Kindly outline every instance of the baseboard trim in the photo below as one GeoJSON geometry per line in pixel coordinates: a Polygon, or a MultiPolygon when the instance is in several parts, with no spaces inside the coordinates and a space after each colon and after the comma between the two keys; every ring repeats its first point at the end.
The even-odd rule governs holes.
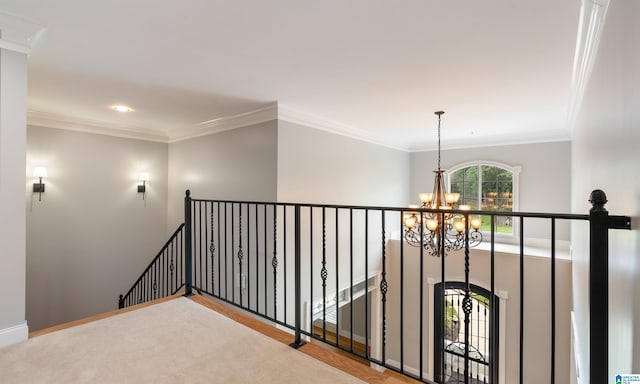
{"type": "Polygon", "coordinates": [[[26,321],[22,322],[24,323],[4,329],[0,329],[0,348],[8,346],[19,343],[28,339],[28,326],[26,321]]]}

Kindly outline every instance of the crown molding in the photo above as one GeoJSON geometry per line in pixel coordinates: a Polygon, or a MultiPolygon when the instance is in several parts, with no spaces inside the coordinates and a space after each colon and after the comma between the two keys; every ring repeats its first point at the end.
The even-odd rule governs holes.
{"type": "Polygon", "coordinates": [[[389,144],[382,139],[363,130],[341,123],[329,120],[319,116],[300,111],[279,103],[278,106],[278,119],[292,123],[301,125],[354,139],[402,151],[408,151],[409,148],[389,144]]]}
{"type": "Polygon", "coordinates": [[[43,26],[31,21],[6,13],[0,12],[0,48],[18,52],[20,53],[29,54],[32,46],[46,28],[43,26]]]}
{"type": "MultiPolygon", "coordinates": [[[[571,141],[571,133],[567,130],[559,130],[551,130],[539,131],[535,133],[530,133],[525,136],[521,134],[509,134],[495,135],[483,137],[461,138],[446,140],[441,143],[442,150],[464,149],[484,147],[515,145],[555,142],[571,141]]],[[[437,142],[433,142],[419,147],[412,147],[407,152],[418,152],[433,151],[437,150],[437,142]]]]}
{"type": "Polygon", "coordinates": [[[222,132],[234,129],[278,119],[278,104],[275,102],[264,107],[254,110],[233,115],[218,118],[202,122],[190,127],[174,129],[170,131],[168,140],[170,143],[222,132]]]}
{"type": "Polygon", "coordinates": [[[125,125],[114,124],[102,121],[68,116],[33,110],[28,110],[27,115],[27,124],[29,125],[91,133],[157,142],[168,143],[168,136],[161,134],[143,128],[125,125]]]}
{"type": "Polygon", "coordinates": [[[599,45],[603,32],[605,22],[610,0],[582,0],[581,4],[579,21],[572,77],[571,94],[567,119],[567,125],[573,133],[584,95],[592,70],[597,54],[599,45]]]}

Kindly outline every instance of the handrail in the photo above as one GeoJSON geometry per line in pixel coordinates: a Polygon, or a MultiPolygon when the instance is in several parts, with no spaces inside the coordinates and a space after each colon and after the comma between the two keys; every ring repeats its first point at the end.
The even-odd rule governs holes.
{"type": "MultiPolygon", "coordinates": [[[[252,201],[254,200],[221,200],[194,198],[190,197],[190,201],[194,203],[202,202],[207,203],[243,204],[254,205],[280,206],[295,207],[295,206],[313,208],[344,209],[378,211],[413,212],[436,213],[448,213],[478,215],[509,216],[531,218],[551,218],[573,220],[589,220],[590,216],[586,214],[556,213],[542,212],[503,211],[462,210],[456,209],[450,210],[446,210],[431,208],[421,208],[382,206],[350,205],[338,204],[305,203],[252,201]]],[[[627,216],[615,216],[625,218],[627,216]]]]}
{"type": "MultiPolygon", "coordinates": [[[[175,243],[177,239],[179,239],[185,225],[185,223],[181,223],[157,254],[144,270],[125,295],[119,295],[118,306],[120,308],[125,308],[125,304],[132,305],[132,298],[131,296],[138,287],[142,284],[153,269],[162,259],[162,258],[167,256],[167,251],[170,250],[170,246],[175,243]]],[[[175,288],[170,294],[173,294],[179,290],[183,285],[175,288]]],[[[174,268],[165,263],[164,267],[174,268]]],[[[180,255],[182,255],[182,251],[180,248],[180,255]]],[[[173,254],[177,255],[177,251],[173,254]]],[[[171,268],[171,273],[174,271],[171,268]]]]}

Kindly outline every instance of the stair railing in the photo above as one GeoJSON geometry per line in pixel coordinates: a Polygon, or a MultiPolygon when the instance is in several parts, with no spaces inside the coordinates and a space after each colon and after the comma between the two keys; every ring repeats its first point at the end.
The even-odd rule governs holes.
{"type": "Polygon", "coordinates": [[[184,249],[185,224],[183,222],[176,230],[125,295],[119,295],[118,308],[122,308],[173,295],[182,289],[185,285],[185,254],[184,249]]]}

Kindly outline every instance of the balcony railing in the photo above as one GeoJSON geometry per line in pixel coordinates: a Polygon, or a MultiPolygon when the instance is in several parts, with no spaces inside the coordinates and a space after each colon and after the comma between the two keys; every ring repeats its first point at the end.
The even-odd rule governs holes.
{"type": "MultiPolygon", "coordinates": [[[[175,245],[185,251],[172,260],[181,264],[180,277],[171,288],[184,285],[185,294],[190,296],[194,290],[271,321],[274,325],[289,329],[294,336],[293,347],[300,347],[306,340],[315,339],[357,355],[371,362],[427,383],[481,383],[568,382],[570,341],[570,266],[561,253],[562,243],[567,241],[569,221],[580,221],[591,227],[591,382],[605,382],[607,373],[607,301],[607,235],[610,228],[630,228],[630,218],[620,216],[609,216],[597,194],[590,215],[410,209],[414,212],[442,215],[454,213],[464,216],[467,223],[473,215],[489,217],[489,231],[482,249],[468,248],[469,229],[464,230],[465,247],[456,253],[442,247],[435,258],[422,246],[414,247],[403,240],[403,220],[409,209],[402,208],[194,199],[187,190],[185,201],[184,241],[175,245]],[[516,252],[502,250],[495,240],[496,217],[511,217],[517,235],[511,246],[516,252]],[[537,234],[543,226],[548,236],[530,253],[528,230],[534,228],[537,234]]],[[[156,291],[153,276],[167,276],[153,262],[120,304],[129,305],[156,291]]],[[[161,265],[170,266],[172,262],[162,261],[161,265]]]]}

